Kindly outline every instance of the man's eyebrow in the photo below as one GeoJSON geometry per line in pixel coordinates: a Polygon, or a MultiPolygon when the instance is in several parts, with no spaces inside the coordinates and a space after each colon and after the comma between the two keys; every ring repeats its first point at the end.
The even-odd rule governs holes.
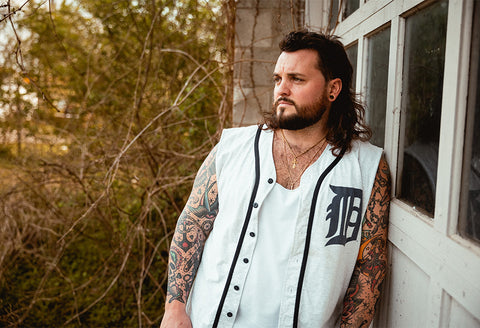
{"type": "MultiPolygon", "coordinates": [[[[295,72],[291,72],[293,73],[287,73],[286,75],[289,77],[306,77],[306,75],[301,73],[295,72]]],[[[273,77],[278,77],[281,75],[278,73],[273,73],[273,77]]]]}

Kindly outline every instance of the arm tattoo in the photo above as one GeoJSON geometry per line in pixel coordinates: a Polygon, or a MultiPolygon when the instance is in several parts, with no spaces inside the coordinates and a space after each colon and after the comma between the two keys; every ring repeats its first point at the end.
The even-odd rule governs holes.
{"type": "Polygon", "coordinates": [[[341,327],[368,327],[373,318],[377,301],[381,291],[381,286],[387,270],[387,232],[389,211],[391,182],[388,165],[384,157],[382,156],[375,179],[372,191],[365,215],[362,231],[362,235],[360,249],[356,265],[353,272],[351,280],[344,299],[344,306],[341,320],[341,327]]]}
{"type": "Polygon", "coordinates": [[[170,253],[168,269],[168,276],[167,299],[169,303],[176,300],[185,304],[187,299],[197,271],[201,258],[205,242],[210,232],[213,227],[213,223],[217,215],[219,206],[218,201],[218,193],[215,164],[216,148],[214,148],[202,165],[198,172],[188,201],[178,220],[170,249],[170,253]]]}

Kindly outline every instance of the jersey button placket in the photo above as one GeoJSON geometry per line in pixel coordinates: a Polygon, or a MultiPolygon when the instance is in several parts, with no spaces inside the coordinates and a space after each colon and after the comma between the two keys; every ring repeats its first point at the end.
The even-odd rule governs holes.
{"type": "MultiPolygon", "coordinates": [[[[225,315],[229,318],[224,318],[230,322],[235,319],[237,308],[239,307],[241,295],[241,286],[243,286],[245,282],[246,278],[250,265],[250,260],[252,256],[255,247],[256,241],[253,237],[256,235],[254,231],[246,232],[251,238],[245,239],[240,256],[237,263],[238,263],[235,269],[234,277],[231,286],[231,292],[227,294],[227,299],[229,299],[229,310],[225,315]]],[[[251,219],[250,226],[254,229],[258,215],[258,211],[253,211],[251,219]]],[[[259,207],[259,205],[256,201],[252,206],[255,209],[259,207]]]]}

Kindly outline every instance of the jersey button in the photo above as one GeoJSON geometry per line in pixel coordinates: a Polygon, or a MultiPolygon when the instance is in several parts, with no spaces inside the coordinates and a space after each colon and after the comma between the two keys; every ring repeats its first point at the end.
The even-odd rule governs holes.
{"type": "Polygon", "coordinates": [[[255,237],[255,233],[254,232],[250,232],[249,234],[251,237],[255,237]]]}
{"type": "Polygon", "coordinates": [[[238,291],[240,288],[239,286],[235,285],[234,288],[234,290],[238,291]]]}
{"type": "Polygon", "coordinates": [[[248,258],[244,258],[243,261],[244,263],[248,263],[249,262],[248,258]]]}
{"type": "Polygon", "coordinates": [[[232,312],[228,312],[227,315],[228,317],[232,317],[233,315],[233,313],[232,312]]]}
{"type": "Polygon", "coordinates": [[[259,204],[258,206],[258,203],[254,203],[253,206],[254,208],[258,208],[259,204]]]}
{"type": "Polygon", "coordinates": [[[268,181],[269,184],[271,184],[275,181],[271,178],[269,178],[268,181]]]}

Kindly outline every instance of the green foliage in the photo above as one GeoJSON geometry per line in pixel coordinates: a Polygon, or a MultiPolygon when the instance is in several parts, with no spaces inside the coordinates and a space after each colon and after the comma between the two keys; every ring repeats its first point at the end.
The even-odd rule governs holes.
{"type": "Polygon", "coordinates": [[[14,59],[17,43],[13,37],[2,51],[5,63],[0,71],[0,108],[4,114],[0,117],[0,137],[4,140],[0,152],[0,176],[4,182],[0,191],[0,326],[39,327],[107,327],[158,326],[163,313],[169,241],[178,216],[188,196],[196,170],[217,139],[227,116],[225,85],[229,72],[226,62],[225,19],[216,1],[98,1],[88,0],[79,2],[63,2],[50,10],[48,3],[31,1],[22,18],[13,22],[22,36],[23,61],[19,63],[14,59]]]}

